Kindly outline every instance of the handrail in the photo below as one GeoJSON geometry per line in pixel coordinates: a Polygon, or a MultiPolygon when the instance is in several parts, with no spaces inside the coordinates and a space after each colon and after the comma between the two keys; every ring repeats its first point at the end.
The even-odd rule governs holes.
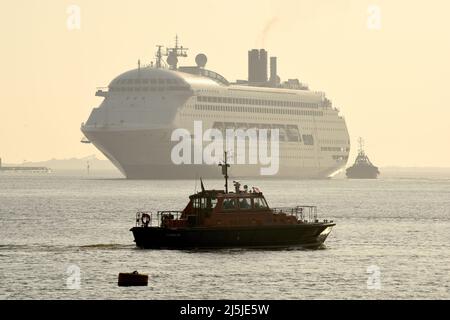
{"type": "MultiPolygon", "coordinates": [[[[172,210],[166,210],[162,211],[153,212],[147,211],[138,211],[136,214],[136,227],[162,227],[167,226],[166,223],[168,221],[180,220],[180,219],[184,211],[172,210]],[[145,220],[143,219],[143,215],[147,215],[145,220]]],[[[276,215],[294,216],[299,222],[304,223],[318,223],[317,207],[309,205],[299,205],[294,207],[283,207],[271,208],[272,213],[276,215]]],[[[326,223],[328,222],[332,223],[334,221],[322,220],[326,223]]]]}
{"type": "Polygon", "coordinates": [[[159,211],[155,212],[147,211],[138,211],[136,214],[136,227],[158,227],[162,226],[163,220],[167,217],[171,219],[172,220],[178,220],[181,216],[183,212],[182,211],[174,210],[167,210],[163,211],[159,211]],[[148,223],[144,223],[142,219],[143,215],[148,215],[149,219],[148,223]]]}
{"type": "Polygon", "coordinates": [[[317,206],[305,205],[298,205],[294,207],[284,207],[272,208],[273,213],[276,214],[283,214],[287,215],[294,216],[300,221],[307,223],[308,222],[318,222],[317,210],[317,206]]]}

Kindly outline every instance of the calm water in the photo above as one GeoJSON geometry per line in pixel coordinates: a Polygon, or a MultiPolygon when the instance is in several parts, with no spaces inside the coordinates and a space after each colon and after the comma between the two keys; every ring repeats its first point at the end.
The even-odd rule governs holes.
{"type": "MultiPolygon", "coordinates": [[[[191,181],[129,181],[111,176],[59,175],[0,175],[0,299],[255,299],[385,299],[400,298],[450,299],[450,177],[435,177],[431,179],[394,177],[371,181],[350,181],[342,179],[319,181],[246,181],[249,185],[260,186],[271,206],[286,206],[298,204],[313,204],[318,206],[321,218],[335,219],[337,225],[329,237],[325,249],[313,251],[296,249],[284,250],[159,251],[135,249],[131,232],[137,210],[182,209],[196,185],[191,181]],[[118,288],[117,273],[134,270],[150,274],[149,286],[144,288],[118,288]],[[66,272],[72,264],[80,268],[80,289],[68,289],[67,285],[76,273],[66,272]]],[[[207,187],[221,188],[222,180],[205,181],[207,187]]]]}

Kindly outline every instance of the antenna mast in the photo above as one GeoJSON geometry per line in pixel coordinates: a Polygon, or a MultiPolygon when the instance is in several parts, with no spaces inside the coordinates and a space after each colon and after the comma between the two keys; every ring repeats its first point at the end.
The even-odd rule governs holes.
{"type": "Polygon", "coordinates": [[[364,142],[362,138],[360,137],[359,138],[358,140],[359,148],[358,152],[360,153],[363,153],[364,152],[363,148],[364,146],[364,142]]]}
{"type": "Polygon", "coordinates": [[[158,49],[156,55],[156,68],[161,68],[162,64],[161,65],[162,57],[162,52],[161,50],[163,46],[162,45],[158,45],[156,46],[158,49]]]}
{"type": "Polygon", "coordinates": [[[188,48],[184,48],[183,46],[179,46],[179,42],[178,35],[176,35],[175,42],[175,47],[171,48],[166,48],[166,53],[163,55],[168,57],[167,62],[169,65],[173,70],[177,69],[178,59],[178,57],[187,57],[187,52],[188,48]]]}
{"type": "Polygon", "coordinates": [[[218,165],[222,167],[222,174],[224,175],[225,181],[225,193],[228,193],[228,169],[230,166],[227,161],[227,153],[225,150],[224,155],[224,163],[218,165]]]}

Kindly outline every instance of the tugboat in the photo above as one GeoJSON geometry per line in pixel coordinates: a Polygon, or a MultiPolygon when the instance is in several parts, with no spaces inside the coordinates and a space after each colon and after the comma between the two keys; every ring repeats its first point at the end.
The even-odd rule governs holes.
{"type": "Polygon", "coordinates": [[[365,153],[363,147],[363,141],[360,137],[358,141],[359,145],[358,155],[353,166],[347,168],[346,172],[346,176],[351,179],[376,179],[380,173],[378,167],[374,166],[370,161],[368,157],[365,153]]]}
{"type": "Polygon", "coordinates": [[[134,236],[137,247],[148,249],[170,249],[231,248],[235,247],[244,248],[275,248],[297,246],[314,249],[319,248],[324,242],[335,224],[332,220],[319,221],[317,217],[317,208],[313,206],[298,206],[291,208],[270,208],[263,194],[258,188],[254,187],[250,190],[245,184],[241,190],[241,183],[234,181],[234,192],[228,192],[228,170],[230,166],[227,162],[225,152],[225,161],[220,164],[225,180],[225,190],[206,190],[201,180],[201,191],[190,196],[190,201],[182,211],[137,212],[136,217],[136,226],[130,229],[134,236]]]}

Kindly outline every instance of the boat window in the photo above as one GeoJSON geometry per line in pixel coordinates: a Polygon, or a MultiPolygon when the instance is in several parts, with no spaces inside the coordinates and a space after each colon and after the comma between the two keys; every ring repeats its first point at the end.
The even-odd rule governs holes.
{"type": "Polygon", "coordinates": [[[235,129],[235,123],[231,122],[225,122],[224,125],[225,129],[235,129]]]}
{"type": "Polygon", "coordinates": [[[236,203],[235,199],[225,198],[223,202],[223,209],[226,210],[231,210],[236,208],[236,203]]]}
{"type": "Polygon", "coordinates": [[[224,127],[224,124],[221,122],[215,122],[213,126],[213,128],[218,129],[222,131],[224,127]]]}
{"type": "Polygon", "coordinates": [[[247,129],[247,123],[236,123],[236,127],[239,129],[247,129]]]}
{"type": "Polygon", "coordinates": [[[313,135],[302,135],[303,140],[305,145],[314,145],[314,140],[313,135]]]}
{"type": "Polygon", "coordinates": [[[266,139],[270,139],[271,135],[272,126],[269,124],[263,124],[259,126],[261,127],[259,128],[267,130],[265,135],[262,134],[263,131],[260,131],[259,139],[266,140],[266,139]]]}
{"type": "Polygon", "coordinates": [[[261,209],[268,208],[268,206],[264,198],[254,198],[254,208],[257,209],[261,209]]]}
{"type": "Polygon", "coordinates": [[[287,135],[288,141],[293,141],[297,142],[300,141],[300,134],[297,125],[287,125],[287,135]]]}
{"type": "Polygon", "coordinates": [[[194,200],[193,207],[196,208],[201,208],[202,206],[202,198],[197,198],[195,199],[194,200]]]}
{"type": "Polygon", "coordinates": [[[276,124],[278,125],[273,125],[273,129],[278,129],[279,131],[279,140],[281,141],[285,141],[286,134],[286,130],[285,125],[280,125],[276,124]]]}
{"type": "Polygon", "coordinates": [[[242,198],[240,199],[239,200],[239,208],[242,209],[251,209],[251,203],[249,198],[242,198]]]}
{"type": "Polygon", "coordinates": [[[217,198],[197,198],[193,200],[193,207],[199,209],[214,209],[217,203],[217,198]]]}

